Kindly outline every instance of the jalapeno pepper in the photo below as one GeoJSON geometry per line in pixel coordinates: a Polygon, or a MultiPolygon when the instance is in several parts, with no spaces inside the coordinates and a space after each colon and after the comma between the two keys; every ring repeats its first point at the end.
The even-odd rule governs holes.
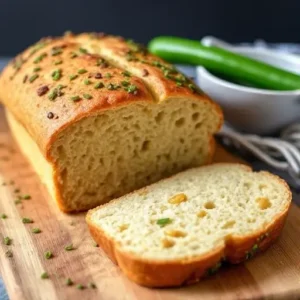
{"type": "Polygon", "coordinates": [[[149,44],[149,51],[172,63],[178,63],[196,65],[201,65],[211,71],[240,82],[246,81],[251,85],[267,89],[276,90],[295,90],[300,89],[300,76],[290,72],[253,59],[242,55],[238,54],[213,46],[204,46],[198,41],[174,37],[161,36],[153,39],[149,44]]]}

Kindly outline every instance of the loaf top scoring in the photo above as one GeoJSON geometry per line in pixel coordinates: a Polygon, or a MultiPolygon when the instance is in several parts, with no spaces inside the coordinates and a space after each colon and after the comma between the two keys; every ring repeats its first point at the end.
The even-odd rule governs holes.
{"type": "MultiPolygon", "coordinates": [[[[92,33],[76,35],[69,34],[58,38],[45,38],[27,49],[15,58],[4,70],[0,78],[0,98],[3,103],[15,117],[26,129],[36,142],[46,157],[51,144],[57,134],[67,126],[80,119],[104,109],[113,109],[120,105],[141,102],[151,102],[156,103],[171,97],[177,98],[184,97],[212,103],[191,81],[181,74],[173,67],[162,60],[150,54],[141,46],[131,41],[127,41],[120,37],[92,33]]],[[[219,115],[218,128],[222,121],[222,115],[217,105],[213,104],[219,115]]]]}

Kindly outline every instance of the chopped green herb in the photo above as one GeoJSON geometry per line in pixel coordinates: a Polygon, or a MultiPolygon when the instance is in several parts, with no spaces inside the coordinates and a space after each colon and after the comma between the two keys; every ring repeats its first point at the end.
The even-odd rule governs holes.
{"type": "Polygon", "coordinates": [[[64,86],[60,84],[55,88],[54,88],[50,94],[49,94],[48,98],[53,101],[57,98],[55,97],[58,97],[64,95],[64,94],[62,90],[62,89],[66,87],[67,86],[64,86]]]}
{"type": "Polygon", "coordinates": [[[52,101],[54,101],[57,97],[57,92],[55,88],[51,93],[50,91],[50,95],[49,93],[48,98],[52,101]]]}
{"type": "Polygon", "coordinates": [[[14,62],[13,67],[14,69],[19,70],[24,62],[22,57],[17,57],[14,62]]]}
{"type": "Polygon", "coordinates": [[[76,287],[77,289],[82,290],[85,288],[82,284],[78,284],[76,287]]]}
{"type": "Polygon", "coordinates": [[[3,241],[5,245],[11,245],[12,243],[12,239],[8,237],[5,237],[3,241]]]}
{"type": "Polygon", "coordinates": [[[88,79],[85,79],[84,82],[85,85],[90,85],[91,83],[92,82],[88,79]]]}
{"type": "Polygon", "coordinates": [[[1,214],[1,219],[7,219],[7,215],[5,214],[1,214]]]}
{"type": "Polygon", "coordinates": [[[183,87],[183,83],[182,82],[178,82],[177,80],[176,85],[181,87],[182,85],[183,87]]]}
{"type": "Polygon", "coordinates": [[[67,278],[66,281],[66,285],[68,286],[72,286],[74,284],[72,280],[69,278],[67,278]]]}
{"type": "Polygon", "coordinates": [[[130,72],[125,70],[125,71],[122,72],[122,75],[126,77],[131,77],[131,73],[130,72]]]}
{"type": "Polygon", "coordinates": [[[90,94],[83,94],[83,96],[84,98],[89,100],[93,98],[92,97],[90,94]]]}
{"type": "Polygon", "coordinates": [[[51,55],[54,56],[55,56],[59,55],[63,52],[61,47],[54,47],[51,52],[51,55]]]}
{"type": "Polygon", "coordinates": [[[163,67],[162,63],[159,61],[154,61],[153,60],[152,65],[160,68],[163,67]]]}
{"type": "Polygon", "coordinates": [[[19,187],[18,189],[17,187],[14,191],[14,193],[19,193],[20,191],[19,187]]]}
{"type": "Polygon", "coordinates": [[[87,72],[87,70],[85,69],[79,69],[78,72],[78,74],[83,74],[87,72]]]}
{"type": "Polygon", "coordinates": [[[46,272],[45,272],[41,274],[41,279],[48,279],[49,277],[48,273],[46,272]]]}
{"type": "Polygon", "coordinates": [[[136,86],[131,84],[132,85],[128,85],[130,86],[123,88],[129,93],[136,94],[137,92],[137,87],[136,86]]]}
{"type": "Polygon", "coordinates": [[[88,53],[88,51],[84,48],[80,47],[79,49],[79,53],[80,52],[84,54],[88,53]]]}
{"type": "Polygon", "coordinates": [[[54,64],[54,65],[58,65],[62,64],[63,61],[61,60],[57,60],[59,61],[55,61],[54,64]]]}
{"type": "Polygon", "coordinates": [[[71,75],[69,77],[70,81],[76,80],[75,79],[79,76],[76,74],[71,75]]]}
{"type": "Polygon", "coordinates": [[[196,86],[195,85],[190,83],[191,84],[188,84],[189,89],[193,91],[193,92],[196,91],[196,86]]]}
{"type": "Polygon", "coordinates": [[[41,42],[33,46],[33,48],[30,53],[30,55],[32,55],[45,46],[46,46],[46,43],[42,42],[41,42]]]}
{"type": "Polygon", "coordinates": [[[33,72],[37,72],[41,70],[41,67],[35,67],[33,70],[33,72]]]}
{"type": "Polygon", "coordinates": [[[53,71],[51,75],[53,80],[56,81],[58,81],[62,76],[62,70],[60,69],[53,71]]]}
{"type": "Polygon", "coordinates": [[[107,89],[110,90],[118,90],[116,89],[120,88],[120,86],[116,84],[110,83],[107,85],[107,89]]]}
{"type": "Polygon", "coordinates": [[[130,82],[128,81],[121,81],[122,86],[126,87],[130,85],[130,82]]]}
{"type": "Polygon", "coordinates": [[[221,266],[221,264],[223,263],[219,262],[214,266],[212,267],[207,270],[207,275],[209,276],[213,275],[218,271],[221,266]]]}
{"type": "Polygon", "coordinates": [[[92,282],[88,284],[88,287],[94,289],[98,288],[97,287],[95,283],[92,282]]]}
{"type": "Polygon", "coordinates": [[[47,259],[51,259],[53,256],[52,252],[50,251],[48,251],[44,253],[44,257],[47,259]]]}
{"type": "Polygon", "coordinates": [[[96,66],[100,66],[104,68],[108,67],[108,63],[102,58],[101,58],[97,60],[96,66]]]}
{"type": "Polygon", "coordinates": [[[26,194],[21,197],[25,200],[27,200],[31,199],[31,196],[29,194],[26,194]]]}
{"type": "Polygon", "coordinates": [[[112,78],[112,77],[111,73],[106,73],[105,76],[107,78],[112,78]]]}
{"type": "Polygon", "coordinates": [[[23,218],[22,221],[25,225],[26,224],[33,223],[33,220],[29,218],[23,218]]]}
{"type": "Polygon", "coordinates": [[[139,51],[139,45],[132,40],[133,39],[130,39],[126,40],[126,42],[130,47],[132,51],[137,52],[139,51]]]}
{"type": "Polygon", "coordinates": [[[32,75],[29,79],[30,84],[31,83],[35,81],[39,76],[38,74],[36,74],[32,75]]]}
{"type": "Polygon", "coordinates": [[[41,230],[38,228],[33,228],[32,231],[32,233],[36,234],[41,233],[41,230]]]}
{"type": "Polygon", "coordinates": [[[158,219],[156,223],[161,227],[163,227],[168,224],[171,223],[171,219],[169,218],[161,218],[163,219],[158,219]]]}
{"type": "Polygon", "coordinates": [[[251,258],[258,252],[259,248],[258,244],[254,244],[250,251],[247,251],[246,254],[246,260],[250,259],[251,258]]]}
{"type": "Polygon", "coordinates": [[[6,257],[13,257],[13,255],[12,251],[9,250],[5,252],[6,257]]]}
{"type": "Polygon", "coordinates": [[[169,70],[164,70],[163,73],[165,77],[169,78],[170,72],[169,70]]]}
{"type": "Polygon", "coordinates": [[[126,54],[126,57],[125,57],[127,61],[138,61],[138,59],[131,53],[126,54]]]}
{"type": "Polygon", "coordinates": [[[82,99],[78,96],[72,96],[71,99],[72,101],[76,102],[81,100],[82,99]]]}
{"type": "Polygon", "coordinates": [[[18,199],[13,202],[16,204],[21,204],[22,203],[21,199],[18,199]]]}
{"type": "Polygon", "coordinates": [[[101,82],[99,82],[95,84],[94,87],[95,89],[99,89],[104,87],[104,84],[101,82]]]}
{"type": "Polygon", "coordinates": [[[70,56],[72,59],[77,57],[78,56],[75,52],[71,52],[71,56],[70,56]]]}
{"type": "Polygon", "coordinates": [[[43,53],[37,57],[36,58],[34,61],[34,63],[38,63],[42,61],[46,56],[47,58],[47,53],[43,53]]]}
{"type": "Polygon", "coordinates": [[[72,244],[65,246],[64,250],[65,249],[67,251],[71,251],[77,249],[73,247],[73,244],[72,244]]]}

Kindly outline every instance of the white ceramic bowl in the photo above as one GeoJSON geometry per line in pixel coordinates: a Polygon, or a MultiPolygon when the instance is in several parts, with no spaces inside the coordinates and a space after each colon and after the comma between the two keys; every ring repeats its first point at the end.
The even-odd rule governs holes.
{"type": "MultiPolygon", "coordinates": [[[[196,80],[202,90],[218,103],[223,109],[226,120],[237,129],[241,131],[262,135],[273,133],[294,122],[300,120],[300,90],[292,91],[272,91],[238,85],[221,79],[213,75],[202,67],[197,67],[197,76],[196,80]]],[[[236,52],[300,74],[300,59],[294,55],[282,53],[264,49],[247,47],[234,47],[214,38],[206,37],[202,42],[207,45],[214,45],[231,50],[236,52]]]]}

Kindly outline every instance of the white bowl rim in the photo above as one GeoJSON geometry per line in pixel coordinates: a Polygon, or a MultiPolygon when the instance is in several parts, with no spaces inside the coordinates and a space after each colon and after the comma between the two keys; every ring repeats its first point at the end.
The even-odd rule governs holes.
{"type": "MultiPolygon", "coordinates": [[[[290,96],[296,96],[300,95],[300,89],[296,90],[286,91],[280,91],[264,89],[257,88],[244,86],[233,83],[222,79],[211,74],[207,69],[202,66],[197,66],[197,72],[200,76],[204,76],[216,85],[219,85],[233,90],[255,94],[267,95],[290,96]]],[[[278,60],[287,61],[287,59],[290,63],[294,63],[296,66],[298,63],[300,68],[300,59],[298,60],[290,54],[280,53],[273,51],[265,49],[254,48],[248,47],[235,47],[234,51],[243,53],[250,52],[255,52],[265,54],[272,56],[278,60]]]]}

